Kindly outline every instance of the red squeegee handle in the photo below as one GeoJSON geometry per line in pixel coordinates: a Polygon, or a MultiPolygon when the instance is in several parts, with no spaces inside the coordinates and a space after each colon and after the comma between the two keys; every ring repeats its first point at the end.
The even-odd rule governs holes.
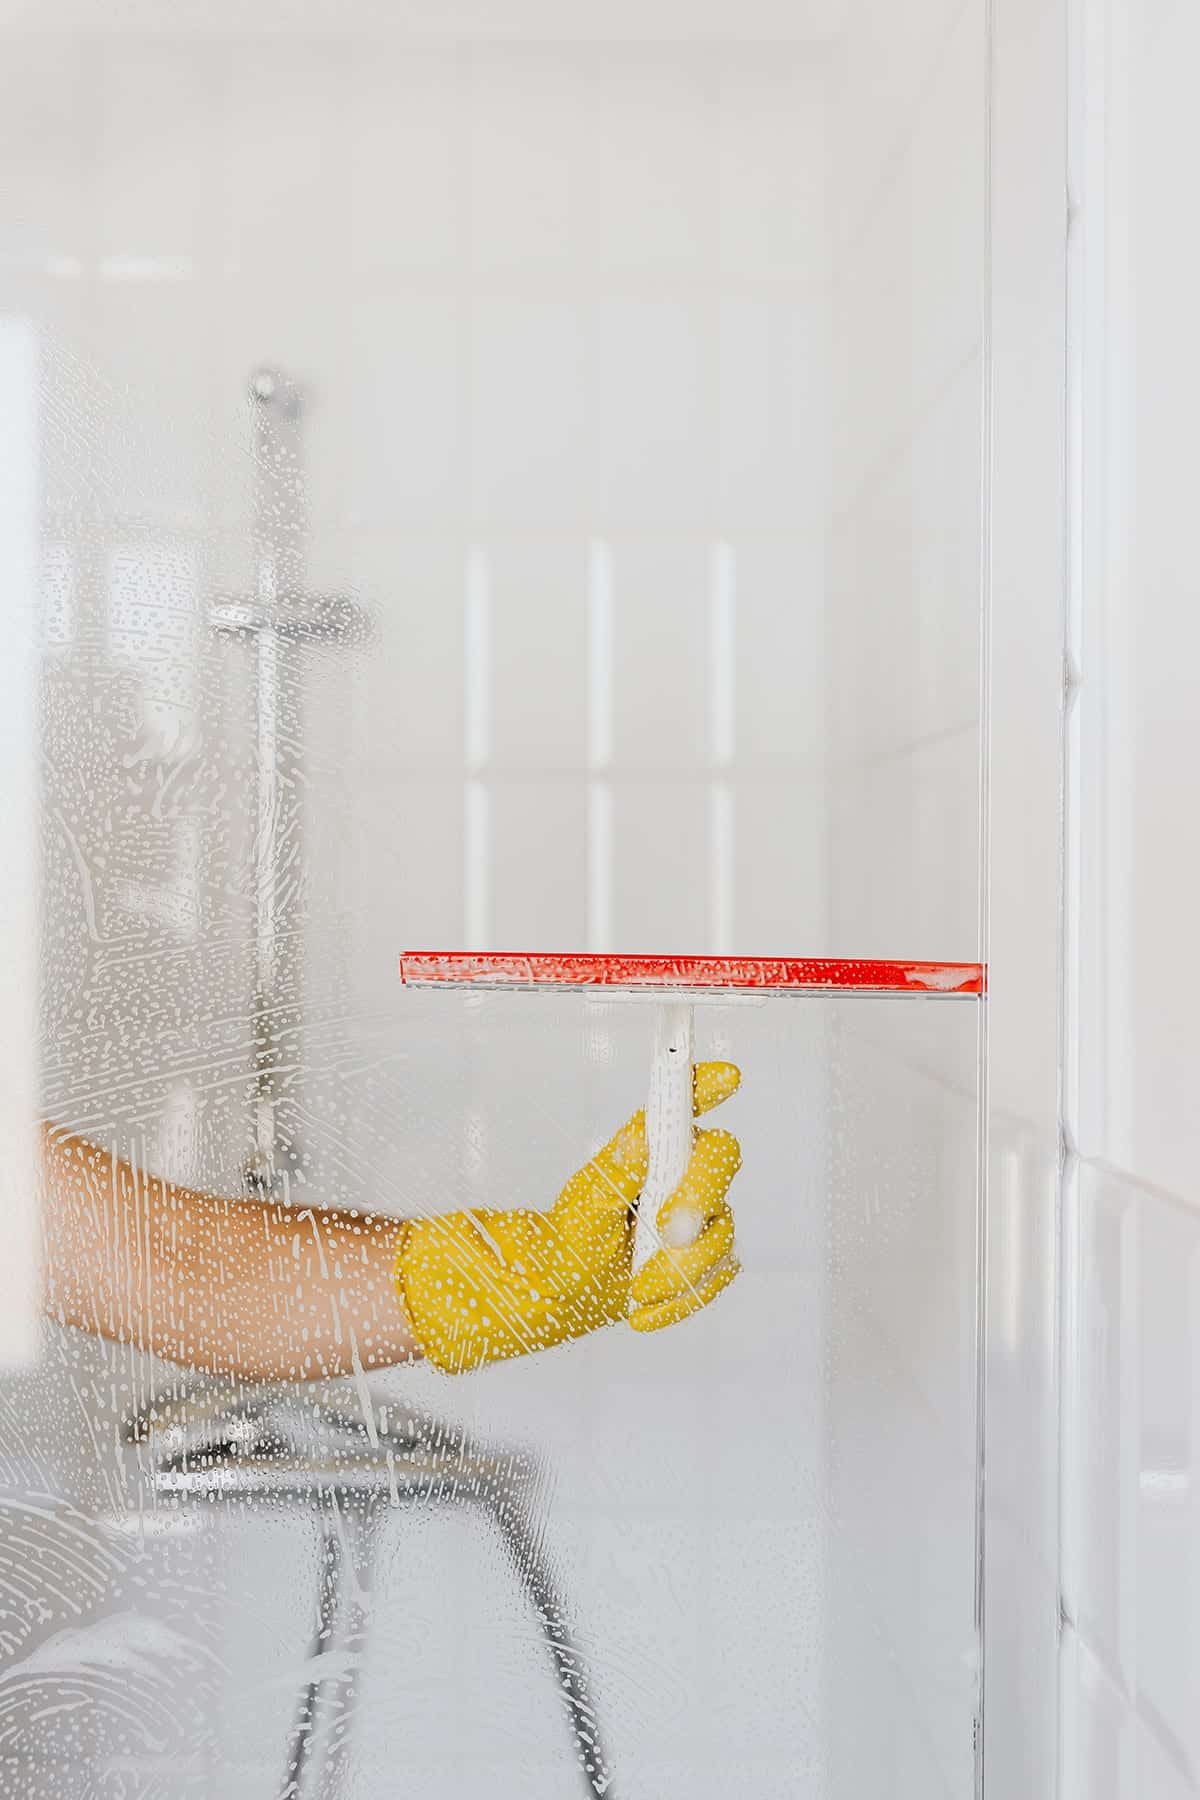
{"type": "Polygon", "coordinates": [[[913,993],[950,996],[977,996],[986,993],[986,966],[978,963],[901,962],[879,960],[775,957],[659,956],[582,953],[446,952],[413,951],[401,954],[400,979],[407,985],[464,985],[482,987],[624,988],[629,989],[717,991],[834,991],[882,994],[913,993]]]}

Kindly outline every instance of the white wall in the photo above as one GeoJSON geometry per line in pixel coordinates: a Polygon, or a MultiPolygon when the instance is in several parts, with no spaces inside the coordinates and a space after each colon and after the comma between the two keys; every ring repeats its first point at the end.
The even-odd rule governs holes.
{"type": "Polygon", "coordinates": [[[1200,1225],[1193,1039],[1198,995],[1191,945],[1200,825],[1195,799],[1197,622],[1192,478],[1200,367],[1194,348],[1200,269],[1187,225],[1198,142],[1193,77],[1200,48],[1200,23],[1192,6],[1078,5],[1073,16],[1073,195],[1080,210],[1073,269],[1077,349],[1075,376],[1075,549],[1070,647],[1080,676],[1070,747],[1069,1023],[1068,1129],[1073,1150],[1066,1196],[1070,1279],[1066,1295],[1063,1699],[1065,1796],[1177,1799],[1200,1791],[1200,1481],[1196,1397],[1200,1389],[1200,1225]]]}

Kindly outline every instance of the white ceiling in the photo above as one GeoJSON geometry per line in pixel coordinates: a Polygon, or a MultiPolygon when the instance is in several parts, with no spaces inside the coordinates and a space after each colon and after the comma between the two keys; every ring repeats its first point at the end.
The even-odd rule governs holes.
{"type": "Polygon", "coordinates": [[[821,42],[837,34],[845,0],[0,0],[0,30],[57,34],[67,32],[98,36],[135,34],[217,36],[365,34],[418,41],[533,42],[821,42]]]}

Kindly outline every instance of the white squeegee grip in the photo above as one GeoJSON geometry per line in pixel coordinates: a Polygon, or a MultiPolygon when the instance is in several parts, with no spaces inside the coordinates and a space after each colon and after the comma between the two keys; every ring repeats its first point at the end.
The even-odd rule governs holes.
{"type": "Polygon", "coordinates": [[[691,1155],[693,1140],[693,1013],[692,1005],[669,1003],[659,1009],[646,1112],[648,1151],[648,1172],[638,1207],[633,1256],[634,1274],[661,1247],[656,1221],[660,1206],[683,1180],[691,1155]]]}

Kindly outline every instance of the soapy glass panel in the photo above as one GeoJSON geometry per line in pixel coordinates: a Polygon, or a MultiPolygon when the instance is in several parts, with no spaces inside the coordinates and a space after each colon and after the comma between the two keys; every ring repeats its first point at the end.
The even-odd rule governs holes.
{"type": "MultiPolygon", "coordinates": [[[[821,951],[826,930],[827,58],[806,47],[380,48],[362,39],[163,39],[42,37],[7,59],[1,119],[29,177],[2,273],[3,306],[31,339],[28,532],[40,537],[44,1113],[135,1164],[231,1196],[272,1187],[289,1202],[440,1211],[486,1192],[546,1205],[577,1160],[642,1096],[650,1027],[637,1008],[581,1013],[575,1000],[412,1001],[394,978],[403,943],[821,951]],[[273,600],[297,629],[263,630],[273,600]]],[[[711,1313],[643,1345],[625,1331],[456,1384],[422,1370],[300,1395],[214,1382],[50,1322],[37,1368],[3,1383],[0,1784],[35,1800],[257,1800],[265,1793],[563,1793],[613,1772],[612,1793],[788,1792],[968,1793],[972,1660],[973,1005],[807,1002],[702,1021],[702,1042],[744,1060],[748,1084],[729,1114],[748,1158],[736,1190],[746,1274],[711,1313]]],[[[850,953],[970,955],[972,946],[873,929],[850,953]]],[[[864,410],[890,444],[874,386],[864,410]]],[[[837,309],[857,369],[853,310],[837,309]]]]}

